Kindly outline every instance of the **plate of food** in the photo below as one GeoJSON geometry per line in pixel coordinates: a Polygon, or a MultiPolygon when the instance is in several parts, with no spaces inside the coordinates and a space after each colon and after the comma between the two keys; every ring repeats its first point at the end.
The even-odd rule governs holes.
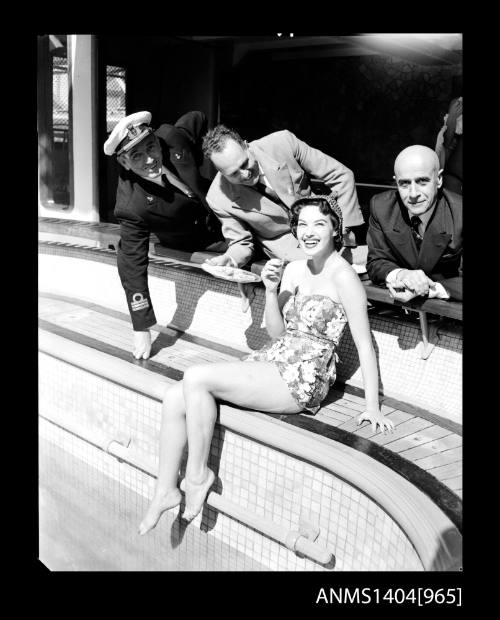
{"type": "Polygon", "coordinates": [[[219,266],[202,263],[201,268],[215,277],[226,280],[243,284],[248,283],[260,282],[262,277],[246,270],[230,266],[219,266]]]}

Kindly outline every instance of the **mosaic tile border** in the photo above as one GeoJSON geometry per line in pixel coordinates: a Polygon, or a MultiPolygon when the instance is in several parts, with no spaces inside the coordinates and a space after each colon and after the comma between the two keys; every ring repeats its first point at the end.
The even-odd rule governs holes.
{"type": "MultiPolygon", "coordinates": [[[[275,458],[269,455],[264,456],[262,451],[268,447],[249,445],[245,445],[245,451],[246,457],[242,459],[241,452],[244,445],[245,439],[237,436],[233,433],[229,433],[225,431],[223,436],[216,437],[215,445],[215,454],[218,459],[222,453],[228,464],[224,479],[226,484],[224,489],[224,493],[231,490],[232,484],[233,494],[237,495],[241,501],[249,501],[249,498],[255,496],[255,509],[259,508],[265,511],[271,509],[271,514],[280,509],[286,514],[289,507],[288,502],[292,501],[294,494],[301,485],[297,482],[302,474],[302,493],[301,497],[307,499],[307,505],[309,512],[315,512],[314,507],[317,503],[318,497],[311,495],[315,490],[314,480],[317,474],[312,473],[312,479],[305,486],[303,483],[306,474],[305,470],[300,472],[298,480],[294,479],[295,474],[288,476],[284,476],[283,480],[284,471],[297,471],[297,465],[294,461],[286,460],[286,467],[283,463],[282,459],[287,457],[287,455],[282,455],[275,458]],[[272,481],[274,486],[280,489],[277,495],[281,499],[277,501],[276,497],[266,497],[266,493],[262,498],[260,507],[258,503],[259,493],[255,493],[255,489],[250,487],[251,481],[251,476],[244,472],[251,471],[255,464],[259,464],[259,472],[261,472],[261,465],[264,460],[269,466],[264,468],[267,472],[271,471],[274,477],[272,481]],[[245,465],[240,473],[235,467],[241,463],[245,465]],[[310,496],[308,491],[305,489],[310,489],[310,496]]],[[[59,393],[53,398],[49,398],[50,408],[65,401],[59,393]]],[[[72,384],[71,379],[68,383],[68,370],[66,367],[62,377],[68,386],[72,384]]],[[[126,401],[121,400],[118,405],[121,411],[127,407],[126,401]]],[[[66,404],[62,409],[61,415],[71,407],[66,404]]],[[[347,560],[342,561],[346,564],[342,570],[349,570],[347,560]]],[[[109,403],[106,410],[109,414],[109,408],[113,409],[113,405],[109,403]]],[[[137,406],[134,404],[133,412],[137,412],[137,406]]],[[[322,479],[322,484],[330,485],[322,479]]],[[[347,526],[348,533],[350,526],[348,521],[347,526]]],[[[358,549],[358,556],[363,555],[358,549]]],[[[95,403],[97,398],[90,399],[95,403]]],[[[320,505],[324,502],[320,497],[320,505]]],[[[318,517],[321,519],[321,509],[318,517]]],[[[256,486],[259,488],[263,485],[259,484],[256,486]]],[[[301,463],[299,467],[305,467],[301,463]]],[[[78,398],[76,402],[81,402],[78,398]]],[[[270,473],[264,475],[270,476],[270,473]]],[[[50,376],[54,376],[53,372],[50,376]]]]}

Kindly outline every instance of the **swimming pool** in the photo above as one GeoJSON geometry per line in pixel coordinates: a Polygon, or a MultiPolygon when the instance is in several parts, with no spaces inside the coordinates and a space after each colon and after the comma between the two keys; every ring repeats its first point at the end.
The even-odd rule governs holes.
{"type": "MultiPolygon", "coordinates": [[[[208,550],[216,543],[224,546],[227,570],[269,570],[433,570],[456,561],[461,537],[451,522],[423,493],[372,458],[325,438],[311,437],[301,429],[289,428],[280,421],[255,412],[239,412],[223,407],[212,445],[210,464],[218,472],[219,482],[210,496],[222,495],[227,501],[291,534],[309,528],[320,529],[315,544],[331,553],[332,559],[326,566],[306,558],[242,522],[209,506],[187,529],[196,534],[195,552],[187,545],[175,563],[162,546],[151,559],[148,536],[138,538],[135,529],[153,491],[162,386],[154,377],[148,382],[141,367],[125,372],[124,363],[89,351],[83,345],[61,343],[58,336],[40,334],[40,452],[41,472],[50,469],[54,474],[41,476],[42,497],[51,498],[53,508],[78,539],[81,529],[77,503],[57,488],[70,486],[87,508],[95,507],[89,520],[97,540],[89,547],[94,555],[107,528],[123,533],[122,545],[142,549],[134,563],[117,553],[113,570],[154,570],[166,552],[166,570],[211,570],[208,550]],[[135,568],[122,569],[122,563],[135,568]]],[[[162,518],[162,527],[153,534],[154,540],[162,533],[166,546],[179,538],[175,530],[181,527],[175,510],[162,518]]],[[[108,561],[101,555],[93,563],[108,561]]],[[[74,570],[91,570],[80,565],[74,570]]]]}
{"type": "MultiPolygon", "coordinates": [[[[92,269],[80,272],[95,281],[109,310],[100,315],[87,295],[86,283],[73,271],[73,278],[61,279],[62,267],[52,255],[50,263],[58,268],[43,272],[42,288],[88,300],[80,306],[46,297],[40,333],[40,558],[51,570],[352,571],[394,571],[457,570],[461,563],[461,535],[455,523],[423,492],[402,475],[373,456],[364,448],[362,430],[350,445],[271,416],[222,406],[209,460],[219,477],[202,513],[188,527],[178,517],[178,509],[165,513],[155,531],[141,538],[135,531],[154,489],[161,399],[165,384],[180,379],[184,368],[208,355],[230,356],[230,349],[221,345],[210,351],[201,337],[168,340],[157,362],[131,363],[125,336],[128,327],[116,308],[122,295],[118,283],[108,284],[107,271],[87,259],[81,261],[92,269]]],[[[212,315],[203,315],[204,306],[220,296],[229,322],[226,334],[260,333],[255,317],[240,317],[239,299],[209,282],[203,293],[204,276],[196,276],[196,313],[191,312],[190,325],[206,326],[212,315]],[[236,322],[252,320],[243,331],[236,322]]],[[[335,415],[346,416],[345,429],[356,412],[341,406],[335,415]]],[[[445,439],[456,437],[445,429],[445,439]]],[[[193,287],[184,280],[181,287],[193,287]]]]}

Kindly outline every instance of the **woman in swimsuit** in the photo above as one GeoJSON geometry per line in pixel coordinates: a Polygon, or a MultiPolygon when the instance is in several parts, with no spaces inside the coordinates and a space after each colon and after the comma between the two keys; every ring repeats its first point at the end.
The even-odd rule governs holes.
{"type": "Polygon", "coordinates": [[[249,355],[242,361],[191,366],[185,371],[183,380],[168,388],[164,399],[160,439],[159,472],[154,497],[138,530],[141,535],[153,528],[164,511],[181,504],[181,493],[178,487],[179,470],[186,442],[189,449],[184,483],[185,503],[184,519],[190,522],[200,511],[216,476],[207,464],[217,411],[217,401],[222,400],[245,408],[274,413],[298,413],[304,410],[316,412],[335,378],[336,347],[347,322],[358,352],[365,390],[366,409],[358,418],[358,424],[365,420],[371,422],[373,430],[392,431],[394,426],[391,420],[384,418],[379,406],[377,362],[368,321],[366,293],[355,271],[338,252],[342,244],[342,216],[333,196],[317,196],[297,200],[291,208],[291,228],[307,258],[289,263],[282,273],[282,261],[273,258],[265,264],[261,275],[266,290],[265,319],[266,328],[273,341],[262,349],[249,355]]]}

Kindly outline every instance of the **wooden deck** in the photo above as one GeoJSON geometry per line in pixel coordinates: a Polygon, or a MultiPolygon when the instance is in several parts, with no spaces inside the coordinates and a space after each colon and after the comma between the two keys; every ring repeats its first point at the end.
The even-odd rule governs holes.
{"type": "MultiPolygon", "coordinates": [[[[397,463],[408,463],[442,483],[458,497],[462,498],[462,439],[460,426],[435,415],[389,398],[382,398],[382,410],[395,422],[395,432],[391,434],[374,434],[368,422],[358,426],[356,418],[365,408],[361,390],[348,386],[335,386],[330,392],[321,410],[313,417],[306,414],[299,415],[305,423],[309,420],[337,429],[343,437],[349,436],[356,446],[356,437],[365,448],[379,446],[403,460],[397,463]]],[[[95,304],[48,294],[39,294],[39,320],[42,328],[58,332],[66,337],[112,353],[136,363],[131,354],[132,333],[128,315],[95,304]]],[[[153,330],[154,338],[151,361],[144,364],[154,372],[169,372],[175,376],[181,376],[183,371],[192,364],[219,361],[233,361],[245,353],[167,327],[153,330]]]]}

